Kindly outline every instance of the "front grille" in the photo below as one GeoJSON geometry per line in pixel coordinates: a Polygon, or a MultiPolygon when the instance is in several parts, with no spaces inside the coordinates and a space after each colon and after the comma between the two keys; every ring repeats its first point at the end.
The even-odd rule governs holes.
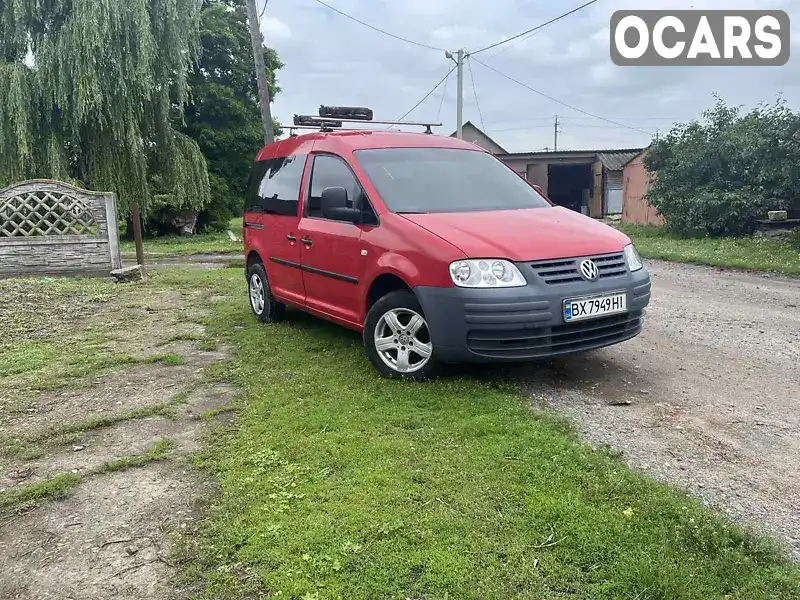
{"type": "MultiPolygon", "coordinates": [[[[548,285],[561,284],[583,281],[579,271],[580,262],[586,258],[575,258],[536,262],[529,264],[542,280],[548,285]]],[[[627,273],[627,264],[623,253],[617,254],[587,257],[596,263],[599,271],[599,279],[622,276],[627,273]]]]}
{"type": "Polygon", "coordinates": [[[613,344],[635,336],[641,331],[643,319],[643,311],[636,311],[628,313],[549,327],[531,328],[520,328],[513,330],[477,329],[469,332],[467,341],[469,349],[476,354],[489,357],[511,359],[524,359],[539,358],[559,354],[566,354],[579,352],[613,344]]]}

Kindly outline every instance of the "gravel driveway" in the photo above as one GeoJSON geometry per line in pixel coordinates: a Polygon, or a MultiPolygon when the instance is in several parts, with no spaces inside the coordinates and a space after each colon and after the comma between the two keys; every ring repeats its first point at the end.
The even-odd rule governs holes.
{"type": "Polygon", "coordinates": [[[800,561],[800,280],[671,263],[647,262],[653,279],[653,299],[647,314],[644,332],[635,340],[579,358],[562,359],[521,369],[534,403],[551,406],[574,420],[585,437],[593,444],[607,444],[622,452],[627,463],[660,480],[675,483],[740,522],[770,533],[786,544],[795,559],[800,561]]]}

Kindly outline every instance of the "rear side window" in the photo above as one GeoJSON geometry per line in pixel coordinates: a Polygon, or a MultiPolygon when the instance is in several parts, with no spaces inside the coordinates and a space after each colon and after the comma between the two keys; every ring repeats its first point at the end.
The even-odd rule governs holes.
{"type": "Polygon", "coordinates": [[[252,169],[247,201],[246,212],[257,212],[287,216],[298,216],[300,187],[307,155],[293,155],[288,157],[278,158],[257,162],[252,169]]]}

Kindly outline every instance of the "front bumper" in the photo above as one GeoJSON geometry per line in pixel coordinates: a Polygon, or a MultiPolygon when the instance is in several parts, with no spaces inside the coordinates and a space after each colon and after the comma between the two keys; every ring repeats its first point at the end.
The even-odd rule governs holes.
{"type": "Polygon", "coordinates": [[[528,283],[525,287],[490,289],[416,287],[414,291],[424,311],[437,358],[445,362],[473,362],[522,361],[582,352],[615,344],[632,338],[641,333],[645,307],[649,304],[651,284],[646,268],[593,282],[573,281],[565,283],[548,283],[529,265],[519,262],[519,267],[528,283]],[[563,321],[562,305],[563,299],[622,291],[626,292],[628,312],[570,323],[563,321]]]}

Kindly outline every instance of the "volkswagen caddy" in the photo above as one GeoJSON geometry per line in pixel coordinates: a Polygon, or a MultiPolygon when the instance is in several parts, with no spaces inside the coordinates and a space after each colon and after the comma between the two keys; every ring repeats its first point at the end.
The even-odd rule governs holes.
{"type": "Polygon", "coordinates": [[[263,323],[282,320],[287,307],[294,307],[362,333],[368,360],[386,377],[423,379],[432,376],[443,363],[478,361],[522,361],[579,353],[629,340],[642,332],[644,310],[650,299],[650,277],[630,239],[622,232],[581,214],[554,205],[536,188],[484,149],[456,138],[386,131],[327,131],[294,136],[263,148],[254,164],[242,227],[251,310],[263,323]]]}

